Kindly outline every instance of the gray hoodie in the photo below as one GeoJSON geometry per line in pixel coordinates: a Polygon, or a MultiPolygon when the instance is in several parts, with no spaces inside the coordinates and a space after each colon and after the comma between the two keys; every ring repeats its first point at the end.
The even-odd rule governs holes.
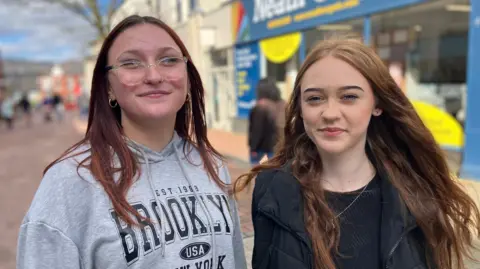
{"type": "MultiPolygon", "coordinates": [[[[246,264],[236,203],[213,182],[205,171],[198,151],[187,145],[186,157],[183,148],[185,141],[175,133],[172,141],[160,152],[156,152],[132,141],[128,141],[130,149],[137,155],[141,170],[139,179],[132,186],[127,194],[128,202],[142,215],[154,221],[152,223],[144,222],[142,227],[128,225],[119,218],[102,186],[94,179],[87,169],[80,168],[77,175],[77,162],[85,157],[85,154],[63,161],[53,166],[45,175],[20,228],[17,256],[17,269],[42,268],[116,268],[207,269],[233,268],[246,269],[246,264]]],[[[227,169],[223,164],[218,172],[220,177],[225,183],[230,183],[230,177],[227,169]]]]}

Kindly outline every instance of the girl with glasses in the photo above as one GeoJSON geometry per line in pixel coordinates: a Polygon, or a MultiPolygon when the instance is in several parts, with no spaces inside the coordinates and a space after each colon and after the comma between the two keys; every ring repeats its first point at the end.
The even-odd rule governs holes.
{"type": "Polygon", "coordinates": [[[205,119],[204,88],[198,72],[178,35],[166,24],[156,18],[135,16],[127,18],[118,24],[105,39],[94,70],[87,130],[84,138],[68,150],[45,169],[44,177],[21,226],[19,237],[17,268],[185,268],[246,268],[242,238],[236,204],[228,192],[230,181],[229,173],[220,155],[208,141],[205,119]]]}

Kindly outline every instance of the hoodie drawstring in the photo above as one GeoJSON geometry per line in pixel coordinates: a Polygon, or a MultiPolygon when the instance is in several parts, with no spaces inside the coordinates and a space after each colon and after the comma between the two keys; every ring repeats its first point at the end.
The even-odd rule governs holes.
{"type": "MultiPolygon", "coordinates": [[[[206,207],[204,200],[200,198],[204,198],[203,196],[201,197],[193,186],[191,178],[190,178],[184,163],[181,159],[177,147],[175,147],[175,154],[177,158],[179,164],[181,168],[182,172],[190,185],[191,187],[192,185],[193,192],[201,207],[203,211],[207,217],[209,228],[210,228],[212,244],[212,267],[210,268],[216,269],[216,241],[214,229],[213,224],[214,223],[213,218],[210,213],[206,207]]],[[[194,206],[196,205],[191,205],[194,206]]]]}
{"type": "MultiPolygon", "coordinates": [[[[175,146],[174,149],[175,155],[180,166],[182,172],[188,182],[192,188],[196,199],[199,203],[202,210],[207,217],[209,229],[210,229],[212,246],[212,267],[210,268],[216,269],[216,241],[214,227],[214,222],[213,218],[211,214],[207,208],[204,200],[204,196],[199,195],[195,188],[193,188],[192,180],[187,172],[187,169],[185,165],[180,156],[179,150],[175,146]]],[[[165,216],[159,199],[155,192],[155,185],[152,178],[150,167],[150,163],[144,150],[141,147],[137,146],[134,148],[139,151],[145,163],[146,168],[147,178],[152,194],[154,197],[159,209],[160,223],[160,230],[161,252],[162,257],[165,257],[165,247],[166,249],[165,232],[166,216],[165,216]]]]}
{"type": "Polygon", "coordinates": [[[160,233],[161,249],[161,253],[162,257],[165,257],[165,250],[166,246],[165,237],[165,230],[164,226],[166,221],[166,217],[164,217],[164,216],[161,204],[159,199],[155,192],[155,187],[154,183],[152,179],[149,160],[148,159],[144,151],[139,147],[138,149],[140,152],[143,158],[146,165],[147,180],[148,180],[152,194],[154,197],[159,209],[160,219],[160,233]]]}

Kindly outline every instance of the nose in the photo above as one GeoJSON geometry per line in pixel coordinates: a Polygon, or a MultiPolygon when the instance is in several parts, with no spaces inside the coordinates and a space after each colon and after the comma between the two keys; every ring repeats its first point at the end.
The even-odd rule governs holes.
{"type": "Polygon", "coordinates": [[[324,109],[321,113],[321,116],[326,120],[333,121],[339,119],[341,114],[339,105],[332,97],[331,100],[330,98],[326,104],[325,104],[324,109]]]}
{"type": "Polygon", "coordinates": [[[146,74],[145,75],[145,81],[146,83],[150,83],[152,84],[161,82],[164,80],[163,77],[156,64],[148,64],[145,69],[146,74]]]}

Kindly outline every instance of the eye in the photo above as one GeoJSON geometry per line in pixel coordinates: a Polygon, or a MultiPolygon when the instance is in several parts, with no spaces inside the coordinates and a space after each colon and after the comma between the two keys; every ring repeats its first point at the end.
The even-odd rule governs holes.
{"type": "Polygon", "coordinates": [[[130,60],[132,61],[128,61],[122,62],[119,66],[119,67],[127,69],[135,69],[141,67],[141,63],[138,61],[130,60]]]}
{"type": "Polygon", "coordinates": [[[348,94],[343,96],[342,95],[342,99],[348,101],[353,101],[357,99],[359,97],[356,95],[352,94],[348,94]]]}
{"type": "Polygon", "coordinates": [[[323,101],[325,98],[321,96],[310,96],[306,98],[306,102],[311,103],[317,103],[323,101]]]}
{"type": "Polygon", "coordinates": [[[181,58],[173,57],[165,57],[159,60],[159,62],[163,65],[169,66],[174,65],[178,63],[182,60],[181,58]]]}

